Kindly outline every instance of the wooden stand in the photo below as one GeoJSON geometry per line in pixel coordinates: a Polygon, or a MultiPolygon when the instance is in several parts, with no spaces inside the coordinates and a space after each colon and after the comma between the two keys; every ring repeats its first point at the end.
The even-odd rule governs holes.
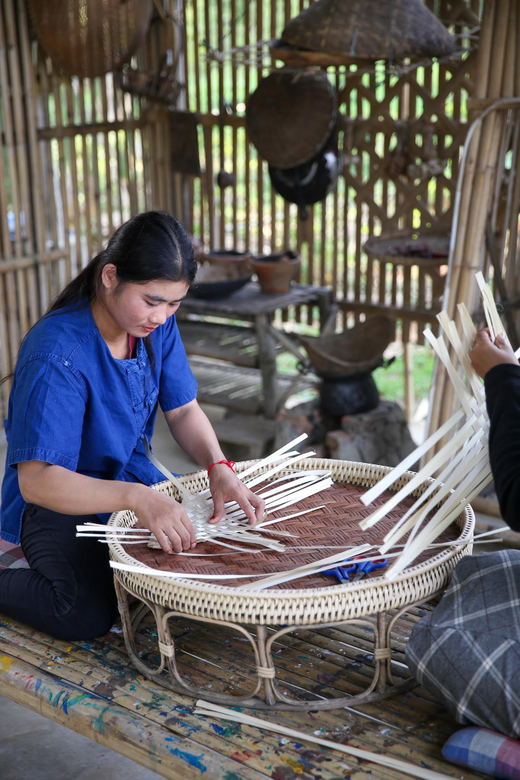
{"type": "MultiPolygon", "coordinates": [[[[130,657],[137,669],[149,679],[174,691],[205,699],[219,704],[238,705],[256,709],[291,710],[328,710],[354,706],[382,699],[418,685],[413,678],[398,681],[392,674],[392,630],[401,616],[422,604],[422,600],[404,607],[396,612],[381,612],[363,619],[354,619],[330,623],[317,621],[314,625],[267,626],[262,624],[247,627],[225,620],[202,618],[171,610],[150,601],[120,582],[116,572],[115,581],[126,646],[130,657]],[[366,690],[359,694],[329,699],[304,701],[290,697],[282,690],[277,682],[277,671],[274,652],[282,637],[294,631],[337,628],[347,628],[359,626],[373,633],[375,640],[373,654],[374,671],[366,690]],[[170,629],[170,620],[177,619],[206,623],[220,628],[227,627],[245,637],[251,645],[256,663],[256,677],[251,691],[241,697],[238,693],[220,694],[202,687],[196,687],[179,673],[176,661],[176,645],[170,629]],[[152,613],[157,633],[160,660],[158,666],[152,667],[139,656],[135,640],[142,619],[148,612],[152,613]],[[128,594],[142,601],[141,606],[130,616],[128,594]]],[[[442,595],[442,590],[429,597],[434,599],[442,595]]]]}

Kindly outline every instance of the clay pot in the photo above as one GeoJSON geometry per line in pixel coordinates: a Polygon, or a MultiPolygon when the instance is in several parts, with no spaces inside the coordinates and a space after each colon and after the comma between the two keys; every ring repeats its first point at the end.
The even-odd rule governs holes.
{"type": "Polygon", "coordinates": [[[290,250],[276,254],[257,256],[252,259],[251,264],[257,275],[260,286],[263,292],[267,294],[282,294],[288,292],[290,288],[292,280],[296,277],[300,269],[301,262],[299,254],[290,250]]]}

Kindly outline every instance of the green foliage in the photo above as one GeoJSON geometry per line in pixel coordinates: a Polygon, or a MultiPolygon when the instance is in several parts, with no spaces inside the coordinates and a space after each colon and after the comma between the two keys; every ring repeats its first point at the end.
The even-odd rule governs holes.
{"type": "MultiPolygon", "coordinates": [[[[431,385],[434,363],[433,351],[428,347],[412,346],[412,373],[416,406],[424,398],[428,398],[431,385]]],[[[398,355],[390,366],[377,369],[374,373],[374,379],[382,397],[390,401],[397,401],[402,403],[404,399],[404,356],[398,355]]]]}

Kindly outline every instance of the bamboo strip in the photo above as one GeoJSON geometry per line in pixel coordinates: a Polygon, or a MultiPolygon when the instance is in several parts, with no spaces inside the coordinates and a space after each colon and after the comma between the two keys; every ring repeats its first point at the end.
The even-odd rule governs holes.
{"type": "MultiPolygon", "coordinates": [[[[450,493],[461,489],[463,478],[476,467],[488,467],[487,452],[485,448],[469,460],[464,461],[463,457],[468,454],[464,452],[459,460],[462,464],[456,478],[452,480],[446,480],[436,495],[431,498],[420,511],[413,514],[403,526],[396,532],[388,535],[380,549],[380,554],[385,554],[407,533],[411,531],[409,539],[410,546],[419,531],[422,524],[431,510],[450,493]]],[[[455,468],[457,464],[453,461],[446,467],[445,472],[455,468]]],[[[440,477],[432,485],[437,486],[442,483],[440,477]]],[[[463,506],[471,500],[465,497],[463,506]]],[[[442,513],[446,512],[445,504],[442,508],[442,513]]],[[[485,473],[489,475],[489,467],[485,473]]],[[[436,519],[441,515],[434,515],[436,519]]],[[[408,553],[409,547],[405,547],[408,553]]]]}
{"type": "MultiPolygon", "coordinates": [[[[465,505],[492,479],[487,444],[487,435],[489,428],[482,388],[464,351],[453,321],[444,312],[439,315],[439,320],[466,375],[467,386],[459,375],[441,338],[434,338],[429,331],[425,333],[445,368],[461,405],[465,409],[466,420],[460,429],[402,489],[368,518],[361,523],[361,527],[369,527],[386,515],[399,499],[412,492],[414,481],[421,483],[444,464],[444,468],[438,480],[433,483],[386,535],[380,550],[382,555],[407,532],[411,532],[401,555],[385,574],[390,580],[394,578],[459,515],[465,505]],[[431,510],[436,510],[424,527],[420,528],[431,510]],[[433,486],[444,482],[433,496],[433,486]]],[[[480,288],[489,325],[493,333],[502,327],[491,291],[480,274],[476,281],[480,288]]],[[[466,338],[470,341],[474,334],[474,326],[465,307],[459,304],[458,310],[466,338]]],[[[384,478],[386,488],[403,473],[402,464],[384,478]]],[[[380,495],[381,481],[362,498],[364,504],[380,495]]]]}
{"type": "MultiPolygon", "coordinates": [[[[217,575],[213,574],[181,573],[169,571],[165,571],[142,565],[135,565],[125,564],[111,560],[110,563],[111,568],[122,571],[143,574],[161,579],[164,578],[168,579],[199,580],[207,580],[212,581],[221,580],[238,579],[265,576],[260,574],[223,574],[217,575]]],[[[247,551],[245,547],[243,551],[247,551]]]]}
{"type": "MultiPolygon", "coordinates": [[[[360,525],[364,530],[373,526],[384,517],[405,498],[412,493],[444,463],[447,457],[448,453],[457,448],[465,441],[469,432],[473,427],[476,418],[472,416],[465,424],[450,443],[437,452],[419,472],[396,493],[382,506],[362,521],[360,525]]],[[[363,503],[366,503],[366,494],[362,499],[363,503]]]]}
{"type": "MultiPolygon", "coordinates": [[[[235,501],[226,503],[224,515],[218,525],[208,523],[212,511],[210,503],[206,500],[209,493],[207,489],[193,494],[155,458],[145,436],[142,441],[147,457],[156,467],[181,493],[183,505],[195,529],[197,541],[212,539],[217,544],[226,544],[221,540],[225,538],[235,541],[242,539],[252,544],[259,544],[265,547],[282,551],[285,547],[272,539],[267,539],[240,526],[248,518],[241,507],[233,511],[235,501]]],[[[303,485],[300,472],[293,472],[294,485],[291,480],[284,488],[283,493],[278,491],[266,501],[269,511],[282,510],[333,485],[329,475],[324,478],[306,480],[303,485]]],[[[261,470],[261,474],[245,483],[250,487],[266,480],[275,474],[302,459],[315,454],[311,452],[286,458],[273,467],[272,463],[273,455],[254,465],[254,472],[261,470]]],[[[264,533],[277,535],[276,531],[263,531],[257,525],[254,530],[260,530],[260,534],[264,533]]],[[[291,442],[280,450],[286,450],[294,444],[291,442]]],[[[150,546],[160,546],[155,542],[150,542],[150,546]]],[[[284,480],[289,481],[286,474],[284,480]]]]}
{"type": "Polygon", "coordinates": [[[278,572],[272,575],[264,575],[263,579],[255,583],[245,584],[242,588],[251,591],[256,591],[305,577],[331,568],[332,564],[338,563],[348,559],[354,558],[368,551],[372,546],[368,544],[363,544],[357,546],[343,549],[341,552],[310,563],[303,566],[294,568],[285,572],[278,572]]]}
{"type": "Polygon", "coordinates": [[[374,752],[362,750],[351,746],[322,739],[312,735],[285,727],[280,724],[249,716],[239,711],[227,709],[203,700],[197,700],[195,713],[210,718],[218,718],[231,721],[235,723],[239,723],[285,735],[299,742],[304,741],[309,742],[356,757],[361,760],[367,761],[425,780],[445,780],[448,776],[422,767],[418,767],[406,762],[374,752]]]}
{"type": "Polygon", "coordinates": [[[463,419],[463,413],[458,411],[436,432],[413,452],[409,455],[397,466],[377,483],[361,497],[362,502],[366,505],[371,503],[387,489],[407,470],[412,467],[417,460],[463,419]]]}
{"type": "Polygon", "coordinates": [[[384,546],[380,549],[382,553],[394,545],[402,535],[412,529],[416,522],[420,524],[430,510],[435,506],[453,489],[455,485],[464,475],[459,476],[458,471],[459,466],[464,460],[469,452],[476,444],[482,434],[478,433],[473,435],[468,441],[467,446],[463,446],[454,456],[435,480],[431,480],[431,485],[419,497],[403,516],[384,537],[384,546]],[[420,506],[424,506],[419,514],[418,510],[420,506]],[[431,500],[427,501],[434,494],[431,500]],[[412,516],[416,519],[411,520],[412,516]]]}

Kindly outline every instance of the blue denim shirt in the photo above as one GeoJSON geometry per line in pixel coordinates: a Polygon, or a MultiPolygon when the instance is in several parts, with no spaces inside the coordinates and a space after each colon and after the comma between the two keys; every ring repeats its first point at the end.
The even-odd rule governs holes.
{"type": "Polygon", "coordinates": [[[17,463],[36,459],[96,478],[153,484],[164,478],[146,457],[141,440],[144,435],[151,440],[158,404],[166,411],[182,406],[196,398],[197,385],[189,366],[174,315],[147,337],[152,340],[155,362],[153,370],[142,339],[138,339],[136,358],[123,360],[114,359],[93,320],[87,300],[83,305],[65,308],[44,317],[30,332],[22,345],[15,371],[5,428],[8,446],[1,500],[1,538],[18,544],[25,505],[18,486],[17,463]]]}

